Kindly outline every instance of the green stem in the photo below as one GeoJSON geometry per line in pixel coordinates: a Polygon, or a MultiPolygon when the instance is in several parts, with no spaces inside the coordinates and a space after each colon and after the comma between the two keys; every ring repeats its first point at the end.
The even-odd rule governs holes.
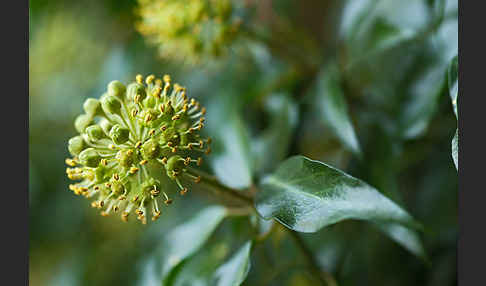
{"type": "Polygon", "coordinates": [[[253,206],[253,200],[252,198],[248,196],[243,194],[242,191],[237,190],[224,185],[218,181],[215,177],[199,170],[191,169],[191,173],[194,173],[202,178],[200,183],[220,192],[225,193],[248,205],[253,206]]]}

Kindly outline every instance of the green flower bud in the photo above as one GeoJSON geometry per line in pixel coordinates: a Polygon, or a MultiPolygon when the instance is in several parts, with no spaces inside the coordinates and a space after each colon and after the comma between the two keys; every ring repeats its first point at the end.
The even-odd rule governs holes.
{"type": "Polygon", "coordinates": [[[104,95],[101,99],[101,103],[103,111],[108,114],[116,114],[120,115],[121,113],[121,102],[115,96],[111,95],[104,95]]]}
{"type": "Polygon", "coordinates": [[[124,143],[128,141],[129,139],[129,130],[126,128],[125,128],[118,124],[115,124],[111,129],[109,135],[115,144],[119,145],[124,143]]]}
{"type": "Polygon", "coordinates": [[[93,168],[98,166],[102,158],[101,157],[97,151],[93,148],[88,148],[84,150],[79,154],[79,160],[82,165],[93,168]]]}
{"type": "Polygon", "coordinates": [[[87,114],[80,114],[75,120],[74,125],[76,130],[80,133],[84,133],[86,128],[93,123],[93,117],[87,114]]]}
{"type": "Polygon", "coordinates": [[[86,128],[86,132],[90,140],[95,141],[97,141],[106,137],[106,136],[102,128],[98,125],[92,125],[86,128]]]}
{"type": "Polygon", "coordinates": [[[142,145],[141,149],[142,157],[147,160],[154,159],[158,157],[160,153],[160,147],[156,141],[152,139],[149,140],[148,140],[142,145]]]}
{"type": "Polygon", "coordinates": [[[169,158],[167,162],[166,168],[167,176],[172,179],[175,179],[179,173],[181,173],[184,166],[184,160],[181,156],[177,155],[174,155],[169,158]]]}
{"type": "Polygon", "coordinates": [[[113,125],[113,124],[108,121],[108,120],[104,118],[100,120],[99,125],[102,129],[106,135],[109,135],[109,133],[113,125]]]}
{"type": "Polygon", "coordinates": [[[103,112],[100,101],[96,99],[92,98],[87,98],[89,99],[86,99],[83,105],[83,109],[85,110],[85,113],[92,117],[96,116],[100,116],[103,115],[103,112]]]}
{"type": "Polygon", "coordinates": [[[168,194],[176,184],[181,195],[188,191],[183,185],[185,179],[198,183],[201,177],[191,173],[190,164],[199,166],[202,162],[202,157],[190,158],[198,152],[208,154],[210,139],[203,139],[198,131],[203,127],[205,110],[196,100],[187,98],[185,88],[176,84],[172,85],[169,75],[157,80],[153,74],[144,81],[142,76],[138,75],[135,82],[127,86],[125,96],[123,96],[123,85],[116,81],[109,83],[107,93],[102,95],[99,102],[93,99],[87,100],[84,105],[86,113],[76,118],[75,127],[81,135],[71,138],[68,144],[69,152],[75,157],[66,159],[66,164],[72,167],[66,170],[69,179],[81,181],[68,187],[77,195],[84,195],[88,197],[96,197],[91,206],[102,209],[102,215],[107,215],[122,208],[121,217],[126,221],[130,212],[134,211],[142,223],[146,223],[147,217],[151,215],[153,221],[161,215],[158,202],[161,198],[168,206],[172,201],[168,194]],[[92,118],[99,114],[100,103],[103,115],[118,114],[116,118],[104,117],[95,125],[92,118]],[[113,124],[111,120],[115,120],[120,123],[113,124]],[[127,109],[120,112],[122,107],[127,109]],[[89,148],[88,143],[94,146],[89,148]]]}
{"type": "Polygon", "coordinates": [[[126,88],[120,81],[114,80],[109,83],[107,88],[108,90],[108,94],[112,96],[114,96],[122,100],[125,94],[126,88]]]}
{"type": "Polygon", "coordinates": [[[131,167],[135,160],[133,150],[129,149],[130,150],[121,150],[117,153],[116,157],[119,163],[122,167],[127,168],[131,167]]]}
{"type": "Polygon", "coordinates": [[[99,165],[95,170],[95,182],[100,183],[104,182],[106,178],[108,175],[109,169],[102,165],[99,165]]]}
{"type": "Polygon", "coordinates": [[[82,151],[85,149],[86,145],[82,136],[76,136],[68,140],[68,149],[71,155],[76,156],[82,151]]]}
{"type": "Polygon", "coordinates": [[[123,183],[119,181],[115,181],[111,183],[111,189],[115,194],[120,195],[125,192],[125,187],[123,183]]]}
{"type": "Polygon", "coordinates": [[[132,83],[128,85],[127,90],[127,99],[130,101],[142,102],[146,97],[147,93],[145,88],[143,84],[139,83],[132,83]]]}

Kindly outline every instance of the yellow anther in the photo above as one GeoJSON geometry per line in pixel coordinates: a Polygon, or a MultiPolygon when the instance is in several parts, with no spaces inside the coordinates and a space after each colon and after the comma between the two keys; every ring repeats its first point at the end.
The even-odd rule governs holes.
{"type": "Polygon", "coordinates": [[[149,161],[145,159],[139,162],[141,163],[138,164],[143,165],[144,165],[149,161]]]}
{"type": "Polygon", "coordinates": [[[151,129],[149,132],[149,135],[152,136],[155,134],[156,130],[155,129],[151,129]]]}
{"type": "Polygon", "coordinates": [[[113,174],[113,179],[116,181],[120,180],[119,179],[119,175],[116,173],[113,174]]]}
{"type": "Polygon", "coordinates": [[[211,149],[209,146],[205,152],[206,155],[209,155],[211,153],[211,149]]]}
{"type": "Polygon", "coordinates": [[[103,166],[107,166],[107,162],[108,163],[106,159],[101,159],[101,163],[103,166]]]}
{"type": "Polygon", "coordinates": [[[109,143],[108,148],[112,150],[116,149],[116,146],[114,144],[110,144],[109,143]]]}
{"type": "Polygon", "coordinates": [[[154,81],[155,77],[155,75],[151,74],[153,75],[149,75],[146,79],[146,84],[150,84],[154,81]]]}
{"type": "Polygon", "coordinates": [[[156,87],[155,89],[154,87],[154,94],[153,94],[156,98],[160,98],[160,93],[161,95],[162,89],[160,87],[156,87]]]}
{"type": "Polygon", "coordinates": [[[190,156],[189,158],[188,156],[184,161],[184,163],[186,166],[190,164],[191,160],[190,156]]]}
{"type": "Polygon", "coordinates": [[[180,195],[185,195],[187,192],[188,191],[187,188],[182,188],[184,189],[180,190],[180,195]]]}
{"type": "Polygon", "coordinates": [[[197,176],[194,180],[195,183],[199,183],[201,180],[201,176],[197,176]]]}
{"type": "Polygon", "coordinates": [[[129,213],[127,212],[123,212],[121,215],[121,217],[122,221],[127,222],[128,220],[129,213]]]}
{"type": "Polygon", "coordinates": [[[167,164],[167,160],[168,161],[167,157],[163,157],[161,160],[161,161],[164,165],[167,164]]]}
{"type": "Polygon", "coordinates": [[[151,121],[152,119],[152,115],[151,114],[147,114],[145,117],[144,121],[146,122],[144,123],[147,123],[151,121]]]}
{"type": "Polygon", "coordinates": [[[160,217],[161,213],[160,211],[154,211],[152,218],[152,221],[154,221],[158,219],[160,217]]]}
{"type": "Polygon", "coordinates": [[[139,197],[138,196],[134,196],[136,197],[133,197],[132,202],[136,202],[137,201],[139,197]]]}
{"type": "Polygon", "coordinates": [[[201,110],[201,114],[204,115],[206,114],[206,109],[204,106],[201,110]]]}
{"type": "Polygon", "coordinates": [[[135,144],[135,148],[137,148],[137,149],[141,147],[142,145],[142,143],[143,142],[139,141],[135,144]]]}
{"type": "Polygon", "coordinates": [[[135,174],[139,169],[140,168],[135,167],[131,167],[129,171],[131,174],[135,174]]]}
{"type": "Polygon", "coordinates": [[[166,74],[166,75],[163,76],[163,81],[167,83],[170,83],[171,81],[171,80],[170,76],[166,74]]]}
{"type": "Polygon", "coordinates": [[[131,117],[136,117],[137,113],[138,115],[138,110],[137,109],[133,109],[131,115],[133,116],[131,117]]]}
{"type": "Polygon", "coordinates": [[[198,157],[197,162],[197,166],[201,166],[203,162],[203,159],[200,157],[198,157]]]}
{"type": "Polygon", "coordinates": [[[66,158],[65,163],[70,166],[72,167],[76,166],[76,164],[75,160],[68,158],[66,158]]]}
{"type": "Polygon", "coordinates": [[[175,114],[177,115],[174,115],[171,119],[174,121],[180,119],[180,115],[179,114],[175,114]]]}
{"type": "Polygon", "coordinates": [[[163,202],[167,205],[169,205],[173,202],[172,199],[167,199],[163,202]]]}
{"type": "Polygon", "coordinates": [[[140,84],[144,83],[143,82],[143,76],[141,74],[137,74],[139,75],[136,75],[136,82],[140,84]]]}

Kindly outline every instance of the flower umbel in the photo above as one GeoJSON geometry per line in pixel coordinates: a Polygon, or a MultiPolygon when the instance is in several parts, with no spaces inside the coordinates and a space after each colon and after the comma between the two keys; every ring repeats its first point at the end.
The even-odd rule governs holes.
{"type": "Polygon", "coordinates": [[[142,17],[137,26],[138,31],[148,38],[154,44],[158,45],[161,56],[165,58],[176,58],[191,63],[196,63],[207,57],[216,58],[224,54],[228,46],[233,43],[238,32],[241,21],[239,17],[233,17],[234,7],[232,0],[139,0],[138,14],[142,17]]]}
{"type": "Polygon", "coordinates": [[[185,87],[171,83],[171,78],[166,74],[161,81],[151,74],[144,80],[141,75],[137,75],[136,82],[130,83],[127,87],[118,81],[113,81],[108,84],[107,92],[103,94],[99,100],[92,98],[87,99],[83,106],[85,113],[78,116],[74,124],[76,129],[80,134],[69,140],[68,148],[73,158],[66,159],[66,164],[70,166],[66,171],[69,179],[81,181],[68,187],[77,195],[82,195],[88,198],[96,197],[91,206],[102,209],[101,214],[105,216],[113,212],[121,211],[121,218],[126,222],[130,213],[134,211],[140,221],[145,224],[148,214],[147,209],[151,210],[152,220],[156,220],[162,213],[158,202],[159,198],[167,205],[171,204],[168,191],[176,187],[183,196],[188,190],[183,184],[183,180],[191,180],[197,184],[201,178],[190,171],[190,165],[202,165],[202,159],[198,154],[204,153],[209,154],[211,139],[202,138],[198,133],[204,125],[204,115],[206,111],[196,100],[187,98],[185,87]]]}

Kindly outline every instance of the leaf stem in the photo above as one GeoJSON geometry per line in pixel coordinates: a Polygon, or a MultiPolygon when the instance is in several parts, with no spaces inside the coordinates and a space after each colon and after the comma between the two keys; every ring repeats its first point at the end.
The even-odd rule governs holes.
{"type": "Polygon", "coordinates": [[[249,205],[253,207],[253,198],[243,193],[244,191],[237,190],[224,185],[220,182],[213,176],[199,170],[191,169],[191,172],[196,174],[201,177],[201,184],[205,185],[215,190],[220,191],[229,195],[244,203],[249,205]]]}
{"type": "Polygon", "coordinates": [[[319,280],[322,285],[337,286],[337,283],[334,278],[331,274],[325,271],[321,270],[316,259],[313,254],[300,235],[296,232],[287,228],[286,228],[304,255],[312,271],[319,280]]]}

